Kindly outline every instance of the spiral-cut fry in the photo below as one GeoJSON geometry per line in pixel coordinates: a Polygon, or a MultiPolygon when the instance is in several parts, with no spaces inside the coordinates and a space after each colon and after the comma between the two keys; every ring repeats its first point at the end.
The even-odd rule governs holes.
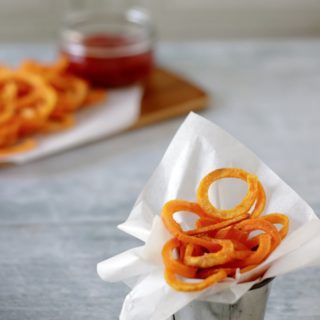
{"type": "Polygon", "coordinates": [[[266,201],[266,197],[264,189],[259,180],[258,182],[258,188],[256,202],[253,210],[251,214],[251,218],[255,218],[259,217],[262,213],[265,207],[266,201]]]}
{"type": "Polygon", "coordinates": [[[241,243],[245,243],[248,238],[249,233],[247,232],[241,231],[237,229],[232,226],[229,226],[218,230],[215,235],[216,238],[221,239],[230,239],[239,241],[241,243]]]}
{"type": "Polygon", "coordinates": [[[223,270],[218,270],[203,280],[196,283],[189,283],[178,279],[174,273],[166,267],[165,274],[165,278],[168,283],[172,287],[178,291],[183,291],[188,292],[199,291],[209,287],[210,286],[218,282],[223,280],[227,276],[227,272],[223,270]]]}
{"type": "Polygon", "coordinates": [[[53,88],[54,88],[57,94],[57,104],[55,109],[52,114],[53,117],[63,117],[67,111],[68,112],[76,110],[82,106],[84,102],[88,95],[88,84],[83,80],[79,78],[69,74],[65,73],[62,68],[63,64],[61,66],[59,65],[49,66],[38,63],[31,60],[26,62],[21,66],[25,70],[30,71],[40,76],[53,88]]]}
{"type": "Polygon", "coordinates": [[[232,256],[232,259],[235,260],[243,260],[250,256],[251,255],[251,251],[249,250],[235,250],[232,256]]]}
{"type": "Polygon", "coordinates": [[[289,219],[286,215],[277,213],[273,213],[266,215],[261,217],[261,218],[270,222],[273,224],[281,224],[282,226],[282,227],[279,231],[279,233],[281,237],[281,239],[285,238],[286,234],[287,236],[289,225],[289,219]]]}
{"type": "Polygon", "coordinates": [[[207,226],[188,231],[187,234],[191,235],[195,235],[205,233],[207,233],[211,231],[218,230],[222,228],[227,227],[240,221],[245,219],[249,217],[249,215],[247,214],[242,214],[240,215],[235,217],[228,220],[225,220],[221,222],[215,224],[207,225],[207,226]]]}
{"type": "Polygon", "coordinates": [[[48,77],[47,82],[58,92],[57,99],[57,106],[51,116],[60,118],[59,117],[63,116],[67,113],[79,109],[83,104],[87,96],[88,92],[88,86],[86,82],[74,76],[68,75],[63,75],[55,74],[48,77]]]}
{"type": "Polygon", "coordinates": [[[243,214],[248,213],[250,209],[253,205],[257,197],[258,191],[258,180],[256,176],[252,175],[241,169],[237,168],[223,168],[214,171],[210,173],[202,179],[197,190],[197,198],[198,202],[202,208],[207,214],[223,219],[230,219],[243,214]],[[233,208],[227,210],[219,209],[213,206],[210,201],[208,192],[211,185],[218,180],[223,178],[238,178],[248,183],[248,191],[246,195],[241,202],[233,208]]]}
{"type": "Polygon", "coordinates": [[[161,216],[164,223],[167,228],[171,234],[181,241],[191,243],[202,246],[210,250],[216,250],[220,248],[220,247],[216,242],[198,237],[194,236],[190,236],[182,230],[181,226],[174,220],[173,215],[177,212],[182,211],[186,211],[191,212],[201,217],[207,217],[207,216],[198,204],[182,200],[173,200],[166,203],[162,210],[161,216]]]}
{"type": "MultiPolygon", "coordinates": [[[[25,151],[30,150],[30,148],[22,148],[20,147],[14,148],[13,144],[17,142],[18,137],[22,137],[26,135],[40,130],[43,124],[49,117],[56,103],[56,95],[53,89],[48,86],[45,81],[36,75],[30,74],[23,71],[15,71],[7,70],[0,73],[0,85],[2,85],[2,95],[6,95],[6,89],[10,89],[10,99],[7,99],[6,105],[13,111],[13,114],[10,113],[10,118],[15,119],[17,124],[16,126],[15,139],[10,140],[3,135],[0,135],[4,138],[1,144],[2,147],[10,146],[7,152],[2,152],[3,155],[13,153],[10,151],[15,150],[18,154],[18,150],[25,151]]],[[[5,130],[6,126],[4,121],[0,126],[5,130]]]]}
{"type": "Polygon", "coordinates": [[[251,219],[245,220],[235,225],[235,228],[241,231],[249,232],[256,231],[258,230],[263,231],[271,236],[272,240],[271,248],[273,250],[278,246],[281,241],[281,237],[276,227],[270,222],[264,219],[260,218],[256,219],[251,219]]]}
{"type": "Polygon", "coordinates": [[[241,262],[240,266],[242,266],[257,265],[261,263],[270,253],[271,249],[271,243],[272,237],[268,234],[261,234],[259,235],[258,236],[258,248],[253,252],[245,259],[241,262]]]}
{"type": "Polygon", "coordinates": [[[199,218],[196,222],[196,227],[197,229],[200,228],[209,226],[213,225],[217,223],[223,222],[224,220],[217,218],[199,218]]]}
{"type": "Polygon", "coordinates": [[[164,246],[162,252],[162,256],[167,268],[171,270],[173,272],[182,276],[190,278],[194,278],[197,270],[197,268],[191,267],[184,264],[178,259],[174,258],[173,254],[173,250],[176,249],[180,248],[181,244],[181,242],[176,239],[170,239],[164,246]]]}
{"type": "MultiPolygon", "coordinates": [[[[171,200],[164,205],[161,215],[163,222],[171,234],[175,237],[166,243],[162,252],[163,260],[165,267],[165,278],[169,285],[179,291],[196,291],[201,290],[229,276],[235,276],[237,268],[242,273],[250,271],[262,263],[280,243],[283,238],[288,234],[289,220],[287,216],[279,213],[274,213],[267,215],[261,216],[266,203],[266,196],[263,187],[258,178],[240,169],[229,169],[225,168],[216,170],[205,177],[200,183],[197,196],[199,204],[182,200],[171,200]],[[248,182],[249,187],[246,196],[239,205],[230,210],[224,210],[216,209],[208,200],[208,189],[211,183],[222,177],[236,177],[248,182]],[[195,229],[185,231],[174,218],[174,213],[183,211],[188,211],[198,216],[195,229]],[[203,279],[199,282],[191,283],[186,280],[180,279],[181,276],[190,279],[203,279]],[[250,238],[251,234],[259,231],[258,235],[250,238]],[[281,225],[279,232],[274,224],[281,225]],[[176,250],[176,258],[172,253],[176,250]]],[[[254,273],[256,278],[263,270],[258,275],[254,273]]]]}
{"type": "Polygon", "coordinates": [[[192,244],[188,244],[186,248],[184,259],[185,264],[189,266],[199,267],[202,268],[206,268],[222,264],[228,262],[233,259],[234,247],[232,241],[228,240],[215,240],[217,244],[221,246],[221,248],[219,251],[212,253],[206,253],[200,256],[192,256],[193,251],[194,247],[192,244]]]}
{"type": "Polygon", "coordinates": [[[235,274],[236,270],[236,268],[227,268],[209,267],[211,268],[200,269],[197,273],[197,278],[201,279],[205,279],[216,273],[221,270],[225,272],[226,272],[227,276],[232,276],[235,274]]]}
{"type": "Polygon", "coordinates": [[[33,108],[36,115],[42,118],[48,117],[54,108],[56,100],[56,95],[53,89],[49,87],[43,79],[37,75],[31,74],[27,72],[23,71],[9,71],[0,73],[0,83],[15,83],[17,87],[17,93],[15,102],[18,110],[25,107],[33,108]]]}

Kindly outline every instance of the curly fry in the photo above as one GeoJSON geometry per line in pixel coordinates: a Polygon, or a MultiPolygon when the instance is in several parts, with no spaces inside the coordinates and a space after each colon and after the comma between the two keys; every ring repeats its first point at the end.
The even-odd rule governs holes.
{"type": "Polygon", "coordinates": [[[235,250],[232,256],[232,259],[237,260],[243,260],[247,258],[251,255],[252,252],[249,250],[235,250]]]}
{"type": "Polygon", "coordinates": [[[199,269],[199,271],[197,273],[197,278],[201,279],[205,279],[212,275],[221,270],[226,272],[227,276],[234,276],[235,272],[236,272],[236,268],[225,268],[213,267],[209,267],[211,268],[199,269]]]}
{"type": "Polygon", "coordinates": [[[163,260],[166,267],[175,273],[188,278],[194,278],[197,270],[197,268],[187,266],[181,262],[180,263],[180,259],[176,259],[174,258],[172,253],[174,249],[179,249],[181,245],[181,242],[176,239],[173,238],[166,243],[163,248],[162,253],[163,260]]]}
{"type": "Polygon", "coordinates": [[[211,231],[218,230],[222,228],[227,227],[240,221],[245,219],[249,217],[249,214],[242,214],[240,215],[235,217],[231,219],[222,221],[222,222],[210,225],[192,230],[187,231],[186,233],[190,235],[197,235],[203,233],[207,233],[211,231]]]}
{"type": "Polygon", "coordinates": [[[281,240],[281,237],[278,231],[274,225],[268,221],[261,218],[257,218],[259,219],[251,219],[242,221],[234,226],[237,229],[242,231],[249,232],[259,230],[263,231],[270,235],[272,239],[272,250],[274,250],[279,244],[281,240]]]}
{"type": "Polygon", "coordinates": [[[208,277],[206,279],[196,283],[188,283],[181,280],[177,279],[176,275],[170,270],[166,268],[165,271],[165,278],[168,284],[176,290],[179,291],[189,292],[198,291],[202,290],[220,281],[227,277],[227,273],[223,270],[219,270],[214,273],[208,277]]]}
{"type": "Polygon", "coordinates": [[[266,257],[270,254],[271,248],[271,243],[272,237],[268,234],[261,234],[257,236],[259,240],[258,248],[254,252],[240,263],[240,266],[258,265],[259,264],[263,261],[264,261],[266,257]]]}
{"type": "Polygon", "coordinates": [[[87,96],[88,92],[88,87],[87,83],[83,80],[73,76],[69,75],[64,75],[54,74],[50,76],[49,75],[47,80],[52,87],[56,90],[58,95],[57,105],[52,115],[58,117],[68,112],[76,110],[80,108],[83,104],[87,96]]]}
{"type": "Polygon", "coordinates": [[[258,191],[258,180],[256,176],[252,175],[241,169],[235,168],[223,168],[214,171],[210,173],[202,179],[197,190],[197,198],[198,202],[205,212],[210,215],[223,219],[229,219],[233,218],[242,214],[248,213],[250,209],[253,205],[256,199],[258,191]],[[233,208],[228,210],[218,209],[212,205],[209,199],[208,191],[211,184],[218,180],[223,178],[238,178],[248,183],[248,191],[241,203],[237,205],[233,208]]]}
{"type": "Polygon", "coordinates": [[[217,252],[211,253],[205,253],[200,256],[194,256],[192,255],[194,247],[192,244],[187,244],[184,259],[185,264],[189,266],[199,267],[202,268],[206,268],[222,264],[228,262],[233,259],[234,247],[232,241],[228,240],[215,240],[217,244],[221,245],[221,249],[217,252]]]}
{"type": "Polygon", "coordinates": [[[255,218],[259,217],[262,213],[265,207],[266,201],[266,197],[264,189],[259,180],[258,182],[258,189],[256,201],[254,209],[251,215],[251,218],[255,218]]]}
{"type": "Polygon", "coordinates": [[[228,226],[217,231],[215,235],[215,238],[222,239],[232,239],[233,241],[237,240],[239,242],[245,243],[248,237],[249,233],[247,232],[241,231],[235,228],[231,225],[232,226],[228,226]]]}
{"type": "Polygon", "coordinates": [[[162,210],[161,215],[162,220],[169,231],[173,235],[179,240],[184,242],[188,242],[199,245],[206,248],[210,250],[216,250],[221,247],[215,242],[210,240],[204,239],[194,236],[190,236],[184,232],[179,224],[174,220],[173,216],[176,212],[183,211],[188,211],[193,213],[201,217],[207,217],[207,216],[198,204],[182,200],[174,200],[167,202],[164,206],[162,210]]]}
{"type": "Polygon", "coordinates": [[[279,231],[279,233],[281,237],[281,239],[285,238],[286,234],[287,235],[289,227],[289,219],[286,215],[277,213],[273,213],[261,217],[261,219],[267,220],[273,224],[281,224],[282,226],[282,227],[279,231]]]}

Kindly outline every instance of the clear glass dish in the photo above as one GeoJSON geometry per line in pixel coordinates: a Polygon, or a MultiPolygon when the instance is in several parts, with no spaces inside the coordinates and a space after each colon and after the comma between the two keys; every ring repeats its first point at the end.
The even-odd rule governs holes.
{"type": "Polygon", "coordinates": [[[154,28],[147,13],[142,10],[136,9],[131,9],[125,12],[89,11],[72,14],[67,16],[65,22],[64,27],[61,34],[60,47],[61,52],[66,56],[69,61],[69,70],[73,73],[86,79],[96,86],[112,87],[125,86],[145,79],[151,71],[153,63],[154,28]]]}

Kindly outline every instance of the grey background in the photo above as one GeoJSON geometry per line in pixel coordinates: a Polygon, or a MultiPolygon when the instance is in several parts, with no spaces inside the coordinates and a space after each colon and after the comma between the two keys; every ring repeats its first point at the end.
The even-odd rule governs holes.
{"type": "MultiPolygon", "coordinates": [[[[0,319],[8,320],[103,319],[117,319],[123,299],[128,290],[123,284],[108,284],[99,279],[96,273],[96,263],[119,252],[138,245],[138,241],[117,230],[116,225],[125,220],[138,194],[160,160],[173,135],[183,119],[179,118],[118,136],[110,139],[19,167],[0,168],[0,319]]],[[[252,149],[314,208],[316,212],[320,212],[319,188],[320,176],[320,95],[320,41],[293,41],[202,42],[191,42],[159,45],[158,58],[160,62],[193,79],[207,89],[211,96],[210,108],[202,114],[220,125],[252,149]]],[[[280,277],[274,281],[266,318],[272,320],[320,319],[320,269],[307,269],[280,277]]],[[[15,64],[27,56],[47,60],[55,55],[55,45],[9,45],[1,44],[0,49],[0,61],[15,64]]]]}
{"type": "Polygon", "coordinates": [[[64,15],[71,11],[86,9],[122,9],[134,6],[141,6],[147,8],[154,18],[160,39],[168,40],[221,38],[276,37],[320,37],[320,2],[316,0],[270,0],[266,1],[246,0],[146,0],[26,0],[1,0],[0,7],[0,41],[16,41],[45,40],[52,39],[58,35],[64,15]]]}

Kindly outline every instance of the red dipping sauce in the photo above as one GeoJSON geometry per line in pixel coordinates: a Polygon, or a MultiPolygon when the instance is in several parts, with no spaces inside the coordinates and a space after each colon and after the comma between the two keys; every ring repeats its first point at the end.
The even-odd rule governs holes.
{"type": "Polygon", "coordinates": [[[151,71],[153,63],[153,43],[151,26],[147,21],[145,15],[139,11],[130,11],[123,15],[117,14],[96,13],[82,14],[80,20],[79,15],[69,21],[70,26],[63,33],[61,48],[62,53],[69,59],[69,71],[77,75],[86,79],[94,85],[106,87],[116,87],[129,85],[145,79],[151,71]]]}

